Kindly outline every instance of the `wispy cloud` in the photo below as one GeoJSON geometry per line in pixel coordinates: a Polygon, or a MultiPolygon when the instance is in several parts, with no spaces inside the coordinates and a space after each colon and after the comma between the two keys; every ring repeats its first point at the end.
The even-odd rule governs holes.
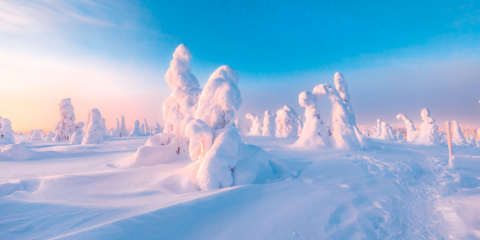
{"type": "Polygon", "coordinates": [[[124,17],[120,16],[127,13],[126,9],[121,7],[119,3],[105,1],[101,3],[87,0],[74,0],[70,1],[52,0],[35,0],[31,1],[17,0],[0,0],[0,32],[15,33],[33,33],[53,30],[58,26],[62,24],[69,23],[88,24],[103,27],[113,27],[121,25],[118,20],[124,17]]]}

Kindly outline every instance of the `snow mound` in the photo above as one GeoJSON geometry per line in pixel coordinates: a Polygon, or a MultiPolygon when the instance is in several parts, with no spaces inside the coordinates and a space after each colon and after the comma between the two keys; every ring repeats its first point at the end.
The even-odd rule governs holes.
{"type": "Polygon", "coordinates": [[[1,149],[0,158],[0,160],[28,160],[34,157],[35,153],[26,146],[28,145],[24,142],[17,144],[11,144],[7,145],[1,149]]]}
{"type": "Polygon", "coordinates": [[[160,133],[150,137],[145,145],[140,147],[135,154],[135,162],[132,163],[131,167],[146,166],[152,166],[154,165],[171,163],[179,153],[179,144],[178,139],[175,134],[171,133],[160,133]]]}

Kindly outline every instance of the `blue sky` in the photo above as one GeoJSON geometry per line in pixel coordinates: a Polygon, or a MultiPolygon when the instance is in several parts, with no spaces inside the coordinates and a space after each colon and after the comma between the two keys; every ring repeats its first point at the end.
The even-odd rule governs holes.
{"type": "MultiPolygon", "coordinates": [[[[349,84],[354,108],[359,124],[374,124],[377,117],[394,124],[396,114],[402,112],[418,122],[421,108],[428,107],[439,121],[456,120],[470,124],[480,124],[480,18],[480,3],[476,1],[223,1],[98,1],[84,0],[54,1],[16,1],[2,0],[0,12],[0,48],[6,56],[28,58],[33,62],[43,59],[54,61],[60,69],[72,67],[103,73],[97,80],[69,79],[68,70],[62,75],[63,83],[70,84],[84,81],[93,86],[99,82],[105,83],[104,88],[121,91],[124,96],[148,95],[141,102],[152,102],[143,110],[137,111],[129,118],[161,118],[161,104],[169,92],[163,78],[175,47],[182,43],[188,45],[193,55],[192,70],[203,86],[210,74],[220,65],[228,64],[239,72],[244,103],[239,113],[242,117],[248,111],[260,114],[267,110],[275,111],[285,105],[293,106],[301,116],[304,112],[297,104],[298,94],[322,83],[332,83],[334,73],[341,70],[349,84]]],[[[45,88],[37,98],[42,98],[49,93],[52,102],[64,95],[83,96],[74,90],[63,90],[61,95],[45,83],[45,88]]],[[[26,76],[13,79],[28,85],[40,80],[26,76]]],[[[103,100],[104,95],[100,92],[84,98],[103,100]]],[[[118,116],[121,110],[112,110],[105,105],[107,114],[118,116]]],[[[86,112],[88,107],[81,106],[78,111],[86,112]]],[[[22,72],[38,67],[28,66],[22,72]]],[[[45,72],[48,79],[56,77],[45,72]]],[[[22,90],[26,97],[33,95],[22,90]]]]}

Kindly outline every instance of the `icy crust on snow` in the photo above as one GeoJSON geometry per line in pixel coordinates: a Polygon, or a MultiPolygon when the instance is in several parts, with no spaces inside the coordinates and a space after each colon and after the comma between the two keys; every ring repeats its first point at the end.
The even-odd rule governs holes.
{"type": "Polygon", "coordinates": [[[11,121],[9,119],[0,117],[0,144],[10,144],[15,143],[14,132],[11,125],[11,121]]]}
{"type": "Polygon", "coordinates": [[[407,133],[406,134],[406,141],[409,142],[413,142],[416,140],[418,132],[417,131],[413,123],[409,118],[402,114],[398,114],[396,118],[398,119],[402,119],[404,122],[406,126],[407,133]]]}
{"type": "Polygon", "coordinates": [[[263,122],[260,116],[251,113],[247,113],[246,117],[247,119],[252,121],[252,126],[251,126],[249,134],[255,136],[262,136],[263,132],[263,122]]]}
{"type": "Polygon", "coordinates": [[[233,69],[226,65],[218,68],[210,77],[201,94],[198,104],[198,108],[195,115],[195,119],[200,119],[209,125],[213,130],[221,129],[227,126],[227,124],[234,122],[234,112],[238,110],[242,102],[240,91],[237,86],[239,79],[238,73],[233,69]]]}
{"type": "Polygon", "coordinates": [[[296,137],[298,134],[298,116],[296,112],[291,108],[285,105],[283,108],[277,111],[275,122],[276,126],[276,131],[275,136],[280,138],[289,137],[296,137]]]}
{"type": "Polygon", "coordinates": [[[103,143],[103,138],[102,119],[101,114],[99,110],[95,108],[89,111],[89,118],[87,122],[87,129],[85,134],[83,137],[81,145],[90,144],[98,144],[103,143]]]}
{"type": "Polygon", "coordinates": [[[275,136],[275,124],[276,114],[272,113],[271,112],[267,110],[265,113],[263,121],[262,134],[262,136],[275,136]]]}

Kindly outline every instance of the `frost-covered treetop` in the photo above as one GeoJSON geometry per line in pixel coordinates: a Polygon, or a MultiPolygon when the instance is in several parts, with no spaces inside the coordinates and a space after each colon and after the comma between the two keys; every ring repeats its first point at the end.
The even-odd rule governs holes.
{"type": "Polygon", "coordinates": [[[60,116],[63,118],[67,118],[72,120],[73,121],[77,120],[75,118],[74,109],[72,105],[71,104],[71,99],[69,98],[65,98],[67,99],[62,99],[60,105],[59,103],[60,116]]]}
{"type": "Polygon", "coordinates": [[[181,45],[177,47],[173,55],[173,59],[170,64],[170,67],[165,75],[165,79],[171,89],[175,91],[183,90],[187,90],[200,87],[199,83],[196,77],[191,73],[190,66],[190,60],[193,56],[185,45],[181,44],[181,45]]]}
{"type": "Polygon", "coordinates": [[[239,82],[239,75],[235,70],[228,66],[225,65],[218,68],[210,77],[202,92],[199,100],[195,118],[202,120],[214,129],[220,129],[226,126],[230,120],[234,118],[234,111],[239,109],[242,102],[240,91],[237,86],[239,82]]]}
{"type": "Polygon", "coordinates": [[[424,108],[421,112],[421,116],[423,121],[427,121],[431,124],[435,123],[435,120],[434,119],[430,117],[430,111],[428,109],[424,108]]]}
{"type": "Polygon", "coordinates": [[[335,82],[336,89],[340,96],[344,101],[346,103],[348,103],[350,101],[350,97],[348,93],[348,87],[347,83],[344,79],[343,75],[339,72],[336,72],[334,76],[334,84],[335,82]]]}

